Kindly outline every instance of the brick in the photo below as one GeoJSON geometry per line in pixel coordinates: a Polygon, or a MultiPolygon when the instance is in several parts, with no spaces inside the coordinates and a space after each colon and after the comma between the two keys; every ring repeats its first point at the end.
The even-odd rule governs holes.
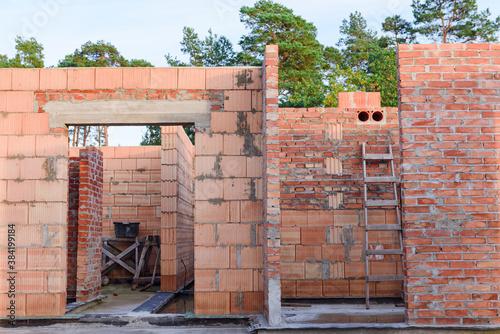
{"type": "Polygon", "coordinates": [[[178,68],[178,89],[206,89],[206,83],[205,68],[178,68]]]}
{"type": "Polygon", "coordinates": [[[123,88],[123,68],[95,68],[95,89],[112,89],[123,88]]]}
{"type": "Polygon", "coordinates": [[[68,89],[95,89],[95,68],[79,68],[75,69],[69,68],[67,69],[68,77],[68,89]]]}
{"type": "Polygon", "coordinates": [[[321,297],[323,293],[322,290],[322,282],[320,281],[306,280],[301,280],[297,281],[297,297],[301,297],[305,298],[310,297],[321,297]]]}
{"type": "Polygon", "coordinates": [[[217,224],[217,239],[219,245],[251,245],[251,226],[248,224],[217,224]]]}
{"type": "Polygon", "coordinates": [[[195,289],[196,291],[205,292],[216,291],[217,287],[216,278],[216,270],[208,269],[210,270],[196,270],[195,273],[196,278],[195,283],[195,289]]]}
{"type": "Polygon", "coordinates": [[[33,112],[34,106],[33,108],[34,100],[34,93],[31,91],[10,91],[6,93],[6,111],[11,112],[33,112]]]}
{"type": "Polygon", "coordinates": [[[205,315],[216,314],[230,314],[230,292],[199,292],[195,294],[195,313],[200,315],[207,314],[205,315]]]}
{"type": "Polygon", "coordinates": [[[224,186],[224,200],[241,200],[250,199],[252,194],[251,189],[251,180],[247,178],[243,178],[227,179],[227,178],[223,180],[224,186]]]}
{"type": "Polygon", "coordinates": [[[299,211],[285,210],[281,212],[282,221],[282,225],[285,227],[303,226],[307,226],[308,212],[306,211],[299,211]]]}
{"type": "MultiPolygon", "coordinates": [[[[240,84],[241,78],[240,80],[241,75],[239,70],[230,68],[206,68],[206,89],[226,90],[227,89],[238,89],[240,84]]],[[[243,80],[244,78],[244,69],[243,71],[243,80]]],[[[244,81],[243,83],[243,89],[244,87],[244,81]]]]}
{"type": "Polygon", "coordinates": [[[349,281],[347,280],[325,280],[321,282],[323,283],[323,285],[322,290],[323,288],[323,295],[326,297],[343,297],[349,295],[349,281]]]}
{"type": "Polygon", "coordinates": [[[0,90],[12,90],[12,69],[7,69],[4,68],[0,69],[0,90]]]}
{"type": "Polygon", "coordinates": [[[197,268],[202,269],[213,269],[229,268],[229,247],[207,247],[195,246],[195,260],[197,264],[197,268]]]}
{"type": "Polygon", "coordinates": [[[306,228],[301,228],[301,244],[303,245],[318,244],[320,245],[325,243],[326,241],[325,227],[308,227],[306,228]]]}
{"type": "Polygon", "coordinates": [[[26,316],[62,316],[65,312],[66,298],[64,293],[52,294],[26,294],[26,316]]]}
{"type": "Polygon", "coordinates": [[[151,68],[123,68],[123,88],[128,89],[144,89],[151,88],[151,68]]]}
{"type": "Polygon", "coordinates": [[[151,88],[156,89],[176,89],[178,88],[177,84],[178,80],[178,68],[151,68],[151,88]]]}
{"type": "Polygon", "coordinates": [[[40,90],[64,90],[68,88],[68,84],[67,82],[68,77],[66,69],[42,69],[40,72],[40,90]]]}
{"type": "Polygon", "coordinates": [[[302,262],[285,262],[281,263],[281,275],[283,279],[304,279],[305,277],[305,264],[302,262]]]}
{"type": "Polygon", "coordinates": [[[252,270],[246,269],[226,269],[224,270],[219,270],[219,291],[239,291],[237,292],[246,291],[253,291],[253,281],[252,270]]]}
{"type": "Polygon", "coordinates": [[[195,145],[196,152],[196,156],[203,155],[214,155],[221,154],[223,150],[223,136],[219,134],[220,135],[214,134],[208,134],[196,133],[195,137],[196,147],[195,145]]]}
{"type": "Polygon", "coordinates": [[[334,224],[334,211],[328,210],[329,211],[315,210],[311,210],[309,211],[308,212],[308,226],[333,226],[334,224]]]}
{"type": "Polygon", "coordinates": [[[247,170],[246,172],[247,165],[247,158],[243,156],[222,156],[220,160],[220,169],[222,173],[222,177],[247,177],[247,170]]]}
{"type": "Polygon", "coordinates": [[[239,91],[224,91],[224,111],[252,111],[252,96],[250,91],[239,91]]]}
{"type": "Polygon", "coordinates": [[[211,112],[211,133],[235,133],[238,131],[239,123],[238,117],[238,113],[234,112],[211,112]]]}
{"type": "Polygon", "coordinates": [[[12,90],[38,90],[40,87],[40,69],[26,68],[24,69],[16,69],[12,71],[12,90]]]}

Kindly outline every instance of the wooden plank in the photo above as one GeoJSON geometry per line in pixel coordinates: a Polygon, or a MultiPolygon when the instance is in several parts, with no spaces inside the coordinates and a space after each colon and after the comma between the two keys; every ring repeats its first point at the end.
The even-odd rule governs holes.
{"type": "Polygon", "coordinates": [[[384,249],[380,250],[367,250],[366,253],[368,255],[402,255],[403,253],[404,252],[400,249],[384,249]]]}
{"type": "Polygon", "coordinates": [[[391,154],[387,154],[387,153],[385,154],[364,154],[363,157],[364,160],[391,160],[393,159],[393,155],[391,154]]]}
{"type": "Polygon", "coordinates": [[[401,226],[397,224],[388,224],[384,225],[367,225],[366,228],[367,231],[398,231],[402,230],[401,226]]]}
{"type": "Polygon", "coordinates": [[[397,179],[395,177],[389,176],[384,176],[382,177],[365,177],[364,182],[367,183],[393,183],[397,182],[397,179]]]}
{"type": "MultiPolygon", "coordinates": [[[[129,265],[122,261],[119,257],[115,256],[110,252],[105,249],[103,249],[103,253],[104,253],[113,261],[119,264],[124,268],[133,274],[137,274],[136,273],[135,269],[131,268],[129,265]]],[[[106,269],[104,268],[101,270],[103,271],[106,269]]],[[[109,264],[109,261],[108,262],[109,264]]]]}
{"type": "Polygon", "coordinates": [[[404,276],[402,275],[367,275],[367,277],[368,281],[372,282],[383,281],[395,281],[404,280],[404,276]]]}
{"type": "Polygon", "coordinates": [[[366,207],[375,207],[394,206],[399,206],[399,204],[397,200],[367,200],[365,203],[366,207]]]}

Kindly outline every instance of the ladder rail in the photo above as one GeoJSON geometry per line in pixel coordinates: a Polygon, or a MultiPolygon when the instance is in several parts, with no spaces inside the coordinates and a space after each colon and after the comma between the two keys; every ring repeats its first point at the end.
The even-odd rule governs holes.
{"type": "Polygon", "coordinates": [[[391,280],[404,280],[404,269],[403,260],[404,252],[403,248],[402,229],[400,210],[400,204],[397,187],[397,180],[395,172],[393,150],[389,144],[388,153],[380,154],[366,154],[366,143],[362,143],[363,184],[363,200],[365,239],[364,247],[365,251],[365,269],[366,303],[366,309],[370,308],[369,300],[370,296],[369,286],[371,282],[391,280]],[[401,256],[401,274],[391,275],[370,275],[370,264],[369,257],[374,254],[392,254],[401,256]],[[369,249],[370,242],[368,236],[370,231],[392,230],[396,230],[399,237],[399,249],[374,251],[369,249]],[[389,225],[387,229],[379,225],[373,229],[369,228],[368,221],[368,207],[383,207],[385,203],[395,207],[396,215],[396,224],[389,225]],[[388,183],[392,184],[394,200],[369,200],[367,195],[368,191],[367,187],[367,183],[388,183]],[[378,160],[388,160],[390,163],[390,177],[367,177],[367,161],[378,160]]]}

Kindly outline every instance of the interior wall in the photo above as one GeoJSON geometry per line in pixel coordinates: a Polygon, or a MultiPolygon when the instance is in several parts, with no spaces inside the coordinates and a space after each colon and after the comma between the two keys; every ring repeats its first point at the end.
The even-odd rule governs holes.
{"type": "MultiPolygon", "coordinates": [[[[399,174],[399,138],[397,108],[380,108],[380,93],[355,92],[351,93],[339,93],[339,108],[310,108],[306,109],[280,108],[280,130],[281,242],[281,277],[283,297],[365,297],[364,214],[362,208],[362,174],[361,143],[366,142],[368,151],[385,153],[390,144],[394,152],[396,173],[399,174]],[[383,112],[384,119],[378,123],[371,118],[365,122],[358,121],[358,112],[383,112]]],[[[399,256],[385,255],[370,259],[371,274],[401,274],[401,261],[399,256]]],[[[369,231],[369,242],[378,248],[399,248],[399,237],[396,231],[369,231]]],[[[391,282],[371,282],[370,296],[401,296],[402,282],[391,282]]],[[[394,224],[396,219],[395,209],[369,210],[368,224],[394,224]]],[[[373,176],[390,175],[389,163],[369,163],[368,173],[373,176]]],[[[368,196],[372,199],[379,199],[392,194],[392,188],[382,185],[369,188],[368,196]]]]}
{"type": "Polygon", "coordinates": [[[161,161],[162,167],[161,183],[162,187],[162,206],[161,210],[162,222],[162,272],[161,287],[162,291],[176,291],[182,288],[192,281],[194,277],[194,146],[181,126],[162,126],[162,157],[161,161]]]}

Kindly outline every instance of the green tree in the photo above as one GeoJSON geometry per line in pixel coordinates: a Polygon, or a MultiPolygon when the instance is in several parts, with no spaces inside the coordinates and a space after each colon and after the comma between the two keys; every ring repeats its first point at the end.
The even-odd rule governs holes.
{"type": "Polygon", "coordinates": [[[127,66],[134,67],[155,67],[151,63],[145,60],[141,59],[131,59],[127,65],[127,66]]]}
{"type": "Polygon", "coordinates": [[[73,54],[66,55],[65,58],[58,63],[58,67],[115,67],[128,66],[128,62],[119,52],[115,46],[104,41],[100,40],[95,43],[89,41],[82,45],[80,49],[76,49],[73,54]]]}
{"type": "Polygon", "coordinates": [[[248,64],[256,65],[262,62],[266,45],[279,45],[279,89],[281,104],[285,106],[296,106],[309,107],[322,105],[323,101],[322,95],[323,83],[323,47],[317,40],[317,29],[313,24],[294,14],[293,10],[269,0],[258,0],[253,7],[243,6],[240,10],[240,19],[250,31],[248,35],[243,36],[239,43],[243,50],[238,58],[248,64]],[[315,93],[314,97],[309,97],[310,93],[315,93]]]}
{"type": "MultiPolygon", "coordinates": [[[[161,145],[161,126],[147,126],[146,131],[143,135],[142,140],[140,144],[142,146],[157,146],[161,145]]],[[[182,127],[191,141],[194,145],[195,135],[195,129],[194,125],[186,125],[182,127]]]]}
{"type": "Polygon", "coordinates": [[[234,66],[237,62],[236,55],[233,49],[233,46],[229,39],[224,36],[215,35],[211,29],[208,30],[208,34],[203,41],[192,27],[183,27],[183,38],[181,42],[181,51],[185,54],[189,56],[189,62],[185,63],[173,57],[169,54],[165,55],[167,61],[170,66],[203,66],[207,67],[220,66],[234,66]]]}
{"type": "Polygon", "coordinates": [[[415,32],[413,28],[412,23],[404,19],[399,15],[395,15],[386,18],[382,25],[382,30],[389,34],[389,40],[392,46],[396,46],[399,44],[409,44],[415,42],[415,32]]]}
{"type": "Polygon", "coordinates": [[[44,48],[42,44],[38,42],[35,38],[25,39],[19,36],[18,35],[15,39],[16,46],[15,44],[16,53],[14,57],[10,59],[5,55],[0,55],[0,68],[44,68],[44,56],[43,52],[44,48]]]}
{"type": "Polygon", "coordinates": [[[460,42],[464,43],[476,41],[481,42],[493,42],[498,40],[498,30],[500,27],[500,16],[492,20],[489,19],[491,14],[489,9],[479,12],[477,7],[476,0],[412,0],[412,6],[415,26],[418,33],[430,39],[435,42],[449,43],[460,42]]]}
{"type": "Polygon", "coordinates": [[[378,38],[376,33],[367,28],[366,21],[359,12],[351,13],[349,19],[343,20],[340,30],[342,37],[337,44],[338,49],[331,47],[325,49],[325,59],[329,65],[329,70],[327,76],[329,82],[328,93],[325,104],[329,106],[337,106],[337,92],[358,90],[381,93],[381,102],[383,106],[397,106],[397,79],[396,56],[394,48],[390,46],[386,38],[378,38]]]}
{"type": "Polygon", "coordinates": [[[161,127],[159,126],[146,126],[146,131],[142,138],[142,140],[140,144],[142,146],[160,146],[161,144],[161,127]]]}

